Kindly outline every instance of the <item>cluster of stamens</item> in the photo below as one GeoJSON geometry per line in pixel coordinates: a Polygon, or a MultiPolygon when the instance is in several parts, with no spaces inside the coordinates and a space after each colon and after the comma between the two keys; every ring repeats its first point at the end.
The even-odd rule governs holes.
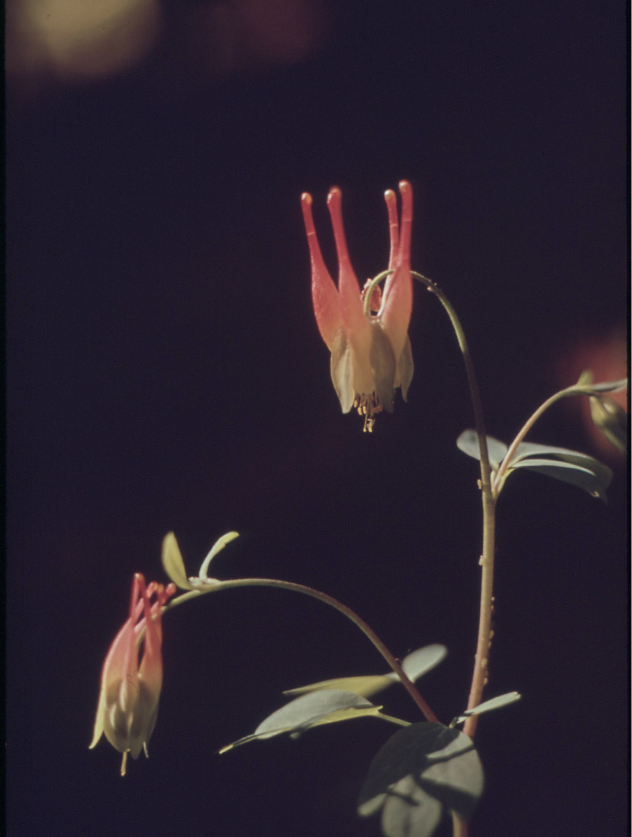
{"type": "Polygon", "coordinates": [[[376,393],[372,392],[371,394],[357,394],[355,398],[353,406],[357,409],[359,415],[364,415],[364,423],[363,432],[372,432],[375,421],[374,417],[382,411],[382,405],[376,393]]]}

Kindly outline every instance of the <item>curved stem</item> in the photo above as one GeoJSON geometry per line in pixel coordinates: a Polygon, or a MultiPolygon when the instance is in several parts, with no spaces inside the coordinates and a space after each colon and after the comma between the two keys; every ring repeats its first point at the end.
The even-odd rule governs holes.
{"type": "Polygon", "coordinates": [[[472,359],[463,328],[455,310],[441,289],[430,279],[414,271],[410,271],[412,275],[425,285],[439,300],[448,314],[456,335],[464,360],[469,388],[474,412],[476,429],[481,456],[481,485],[483,493],[488,492],[491,496],[491,473],[480,393],[474,370],[472,359]]]}
{"type": "Polygon", "coordinates": [[[393,269],[383,271],[371,280],[364,292],[363,310],[366,317],[370,317],[371,311],[370,305],[374,289],[383,279],[389,275],[395,273],[394,269],[393,269]]]}
{"type": "MultiPolygon", "coordinates": [[[[494,545],[495,539],[495,497],[492,491],[491,473],[480,393],[475,375],[472,359],[462,325],[453,307],[443,292],[433,281],[419,273],[411,271],[412,275],[436,295],[446,311],[454,329],[464,359],[474,414],[480,453],[482,506],[483,514],[483,539],[482,552],[479,562],[481,566],[481,590],[478,634],[474,668],[467,707],[469,710],[480,703],[487,678],[493,604],[494,545]]],[[[466,722],[464,731],[469,737],[473,738],[478,720],[477,716],[470,716],[466,722]]],[[[467,831],[467,823],[460,826],[466,829],[457,833],[466,835],[467,831]]]]}
{"type": "Polygon", "coordinates": [[[278,588],[304,594],[328,604],[346,616],[357,625],[370,640],[399,678],[414,701],[428,721],[437,722],[437,718],[397,660],[377,635],[361,617],[348,607],[329,595],[308,586],[282,580],[261,578],[244,578],[224,581],[214,581],[174,599],[163,608],[163,613],[174,606],[199,595],[218,591],[224,589],[253,586],[278,588]]]}
{"type": "Polygon", "coordinates": [[[531,416],[519,432],[511,444],[497,472],[493,482],[493,491],[495,498],[499,494],[507,474],[507,471],[519,445],[523,440],[529,431],[546,410],[560,399],[574,395],[591,395],[591,392],[574,385],[556,393],[544,402],[531,416]]]}

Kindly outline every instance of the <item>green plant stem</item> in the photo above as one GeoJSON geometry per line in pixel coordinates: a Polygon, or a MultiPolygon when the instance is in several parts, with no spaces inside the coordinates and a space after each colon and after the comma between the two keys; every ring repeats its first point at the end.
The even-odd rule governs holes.
{"type": "Polygon", "coordinates": [[[491,469],[488,452],[487,443],[480,392],[476,378],[470,351],[462,325],[453,307],[441,289],[431,279],[411,270],[412,275],[425,285],[440,301],[448,315],[456,335],[459,346],[463,355],[475,419],[475,423],[481,456],[481,487],[484,498],[487,493],[491,499],[491,469]]]}
{"type": "MultiPolygon", "coordinates": [[[[481,588],[478,635],[474,669],[468,701],[467,709],[472,709],[481,703],[484,688],[488,678],[489,654],[491,643],[491,627],[493,608],[494,549],[495,541],[495,501],[491,494],[483,492],[483,550],[480,558],[481,570],[481,588]]],[[[478,721],[478,716],[469,716],[462,729],[470,738],[474,737],[478,721]]]]}
{"type": "Polygon", "coordinates": [[[206,584],[198,589],[184,594],[173,600],[163,608],[163,613],[175,606],[198,595],[231,588],[244,587],[271,587],[304,594],[330,605],[343,614],[358,626],[370,640],[399,678],[406,689],[427,720],[433,722],[438,722],[437,718],[414,684],[406,674],[398,661],[375,633],[361,617],[348,607],[329,595],[308,586],[282,580],[259,578],[245,578],[223,581],[211,580],[206,584]]]}
{"type": "Polygon", "coordinates": [[[456,813],[452,812],[453,830],[453,837],[468,837],[468,822],[460,818],[456,813]]]}
{"type": "Polygon", "coordinates": [[[517,435],[511,444],[496,474],[493,484],[493,491],[494,497],[497,497],[501,490],[509,468],[518,447],[532,427],[548,408],[563,398],[575,395],[592,395],[591,391],[574,385],[556,393],[544,402],[532,415],[527,421],[517,435]]]}
{"type": "MultiPolygon", "coordinates": [[[[481,590],[478,634],[474,667],[467,708],[471,709],[480,703],[487,679],[493,606],[494,550],[495,536],[495,498],[492,491],[490,466],[480,392],[477,382],[471,356],[463,328],[453,307],[441,289],[431,280],[413,271],[413,276],[426,285],[429,290],[436,295],[446,311],[454,329],[464,360],[473,408],[480,453],[482,507],[483,515],[483,538],[482,553],[479,560],[481,567],[481,590]]],[[[477,716],[470,716],[464,726],[464,732],[473,739],[478,720],[477,716]]]]}

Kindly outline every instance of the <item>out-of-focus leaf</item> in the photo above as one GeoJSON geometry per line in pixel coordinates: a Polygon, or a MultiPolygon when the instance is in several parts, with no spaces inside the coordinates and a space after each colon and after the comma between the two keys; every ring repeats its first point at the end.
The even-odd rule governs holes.
{"type": "Polygon", "coordinates": [[[173,532],[169,532],[163,540],[162,551],[162,561],[163,567],[167,575],[179,588],[187,590],[193,590],[194,588],[188,580],[182,556],[175,536],[173,532]]]}
{"type": "Polygon", "coordinates": [[[590,397],[590,408],[592,420],[609,442],[622,453],[626,453],[628,440],[628,417],[626,411],[613,399],[606,396],[590,397]]]}
{"type": "MultiPolygon", "coordinates": [[[[608,468],[608,475],[568,462],[552,459],[526,458],[512,463],[511,469],[528,468],[537,472],[574,485],[583,489],[593,496],[607,502],[606,489],[613,475],[608,468]]],[[[602,468],[607,468],[599,463],[602,468]]]]}
{"type": "MultiPolygon", "coordinates": [[[[480,451],[477,433],[474,429],[467,429],[461,433],[456,442],[457,446],[461,451],[474,458],[480,461],[480,451]]],[[[486,436],[487,442],[489,460],[492,470],[497,470],[499,466],[506,454],[508,449],[506,444],[490,436],[486,436]]]]}
{"type": "Polygon", "coordinates": [[[472,709],[464,711],[462,715],[458,717],[452,722],[451,726],[464,722],[470,716],[477,715],[500,708],[520,700],[522,695],[515,691],[498,696],[482,703],[472,709]]]}
{"type": "Polygon", "coordinates": [[[261,722],[253,734],[240,739],[222,748],[219,752],[223,753],[235,747],[256,739],[266,739],[285,733],[300,733],[314,726],[368,716],[379,716],[381,707],[377,707],[361,696],[348,691],[338,690],[323,690],[301,696],[273,713],[261,722]]]}
{"type": "Polygon", "coordinates": [[[621,391],[625,390],[628,386],[628,379],[626,378],[608,382],[604,382],[597,384],[593,384],[589,381],[583,381],[581,376],[577,386],[588,387],[590,392],[601,393],[605,393],[621,391]]]}
{"type": "Polygon", "coordinates": [[[384,833],[390,837],[429,837],[437,826],[443,809],[454,811],[462,818],[469,819],[483,790],[483,772],[478,755],[471,740],[465,734],[437,723],[421,722],[400,730],[389,739],[372,761],[368,776],[360,793],[358,812],[361,816],[370,816],[382,808],[382,824],[384,833]]]}
{"type": "MultiPolygon", "coordinates": [[[[394,683],[399,682],[399,677],[394,671],[384,675],[360,676],[332,679],[285,691],[285,695],[298,695],[325,689],[338,689],[352,692],[365,697],[369,697],[385,689],[394,683]]],[[[447,656],[447,648],[439,644],[431,644],[412,652],[402,660],[402,667],[409,678],[414,681],[438,665],[447,656]]]]}

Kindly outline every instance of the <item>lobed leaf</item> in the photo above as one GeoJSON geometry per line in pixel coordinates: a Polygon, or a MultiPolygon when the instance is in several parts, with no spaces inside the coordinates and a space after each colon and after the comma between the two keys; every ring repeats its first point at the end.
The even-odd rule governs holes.
{"type": "Polygon", "coordinates": [[[383,746],[371,763],[368,775],[360,794],[358,812],[362,817],[370,816],[382,808],[382,828],[386,837],[429,837],[437,826],[444,810],[454,811],[462,818],[469,819],[483,790],[483,773],[480,760],[472,742],[465,734],[438,723],[421,722],[399,730],[383,746]]]}

